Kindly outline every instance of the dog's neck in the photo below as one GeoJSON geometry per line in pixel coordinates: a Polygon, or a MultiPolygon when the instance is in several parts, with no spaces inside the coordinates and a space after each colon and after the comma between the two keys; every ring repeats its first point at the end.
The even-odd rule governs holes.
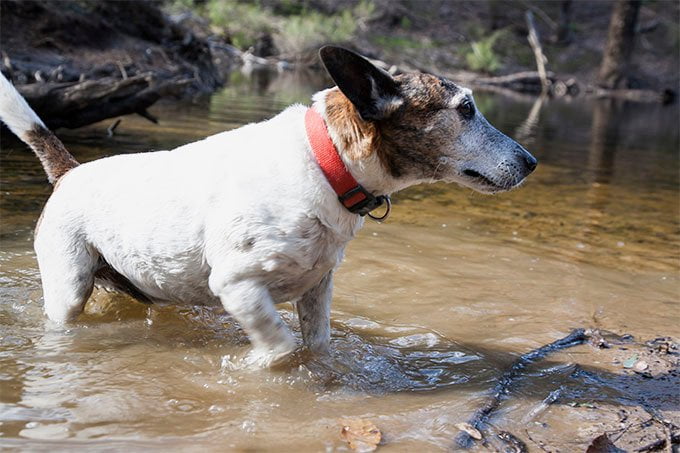
{"type": "Polygon", "coordinates": [[[326,122],[329,134],[347,168],[357,181],[367,190],[375,195],[383,195],[390,194],[406,187],[414,183],[401,178],[397,179],[391,176],[381,161],[380,154],[383,150],[379,131],[375,124],[361,120],[354,106],[336,87],[316,93],[313,98],[313,108],[319,112],[326,122]]]}

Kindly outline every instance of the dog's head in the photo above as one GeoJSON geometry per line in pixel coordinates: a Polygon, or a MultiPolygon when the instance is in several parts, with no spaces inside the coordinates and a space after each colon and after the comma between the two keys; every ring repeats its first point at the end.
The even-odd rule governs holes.
{"type": "Polygon", "coordinates": [[[339,47],[327,46],[320,49],[320,56],[328,72],[346,98],[353,106],[359,117],[353,129],[362,128],[370,130],[374,135],[372,142],[383,165],[393,178],[418,182],[439,180],[458,183],[484,193],[494,193],[509,190],[520,184],[536,167],[537,160],[519,144],[491,126],[476,108],[471,91],[441,77],[423,73],[405,74],[393,77],[356,53],[339,47]]]}

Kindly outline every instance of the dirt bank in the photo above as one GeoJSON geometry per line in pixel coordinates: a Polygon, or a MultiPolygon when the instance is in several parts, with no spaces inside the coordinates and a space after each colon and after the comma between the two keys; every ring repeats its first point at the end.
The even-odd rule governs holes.
{"type": "Polygon", "coordinates": [[[146,114],[146,108],[162,96],[215,91],[223,82],[223,74],[232,65],[229,55],[215,53],[207,39],[198,37],[189,29],[162,12],[160,2],[134,2],[130,1],[102,2],[88,0],[63,2],[6,0],[0,4],[0,50],[2,57],[1,71],[13,81],[50,127],[77,127],[110,117],[132,113],[146,114]]]}

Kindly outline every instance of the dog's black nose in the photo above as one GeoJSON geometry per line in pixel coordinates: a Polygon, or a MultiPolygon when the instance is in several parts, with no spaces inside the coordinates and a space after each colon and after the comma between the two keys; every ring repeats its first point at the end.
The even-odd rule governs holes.
{"type": "Polygon", "coordinates": [[[526,165],[530,172],[533,172],[537,166],[537,159],[527,152],[525,152],[524,155],[524,160],[526,165]]]}

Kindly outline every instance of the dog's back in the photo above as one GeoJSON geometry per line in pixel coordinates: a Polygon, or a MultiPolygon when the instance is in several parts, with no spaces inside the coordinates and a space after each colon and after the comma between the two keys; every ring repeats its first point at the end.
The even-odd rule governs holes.
{"type": "MultiPolygon", "coordinates": [[[[106,286],[122,289],[142,300],[182,302],[196,304],[220,303],[208,286],[211,267],[231,255],[244,273],[265,273],[281,267],[300,267],[312,269],[318,260],[336,262],[337,252],[296,240],[296,231],[313,230],[315,225],[301,225],[318,210],[322,217],[326,210],[333,218],[328,221],[336,226],[338,215],[327,195],[319,189],[318,170],[309,172],[315,164],[304,150],[307,146],[302,120],[306,108],[295,105],[268,121],[221,133],[170,151],[118,155],[79,165],[9,83],[3,78],[0,117],[39,157],[51,182],[58,184],[43,210],[36,233],[35,242],[44,288],[60,287],[66,269],[76,269],[72,278],[86,288],[91,286],[92,274],[106,286]],[[295,264],[277,262],[277,256],[294,257],[295,264]],[[224,251],[220,241],[244,250],[224,251]],[[258,246],[241,244],[244,237],[258,246]],[[263,270],[262,262],[268,262],[271,269],[263,270]],[[273,219],[269,225],[261,219],[273,219]]],[[[50,298],[46,295],[46,311],[52,319],[65,320],[77,315],[83,298],[81,293],[78,305],[66,310],[51,309],[50,298]]],[[[291,278],[304,287],[304,280],[291,269],[291,278]]],[[[340,235],[349,240],[356,221],[349,223],[350,233],[340,235]]]]}

